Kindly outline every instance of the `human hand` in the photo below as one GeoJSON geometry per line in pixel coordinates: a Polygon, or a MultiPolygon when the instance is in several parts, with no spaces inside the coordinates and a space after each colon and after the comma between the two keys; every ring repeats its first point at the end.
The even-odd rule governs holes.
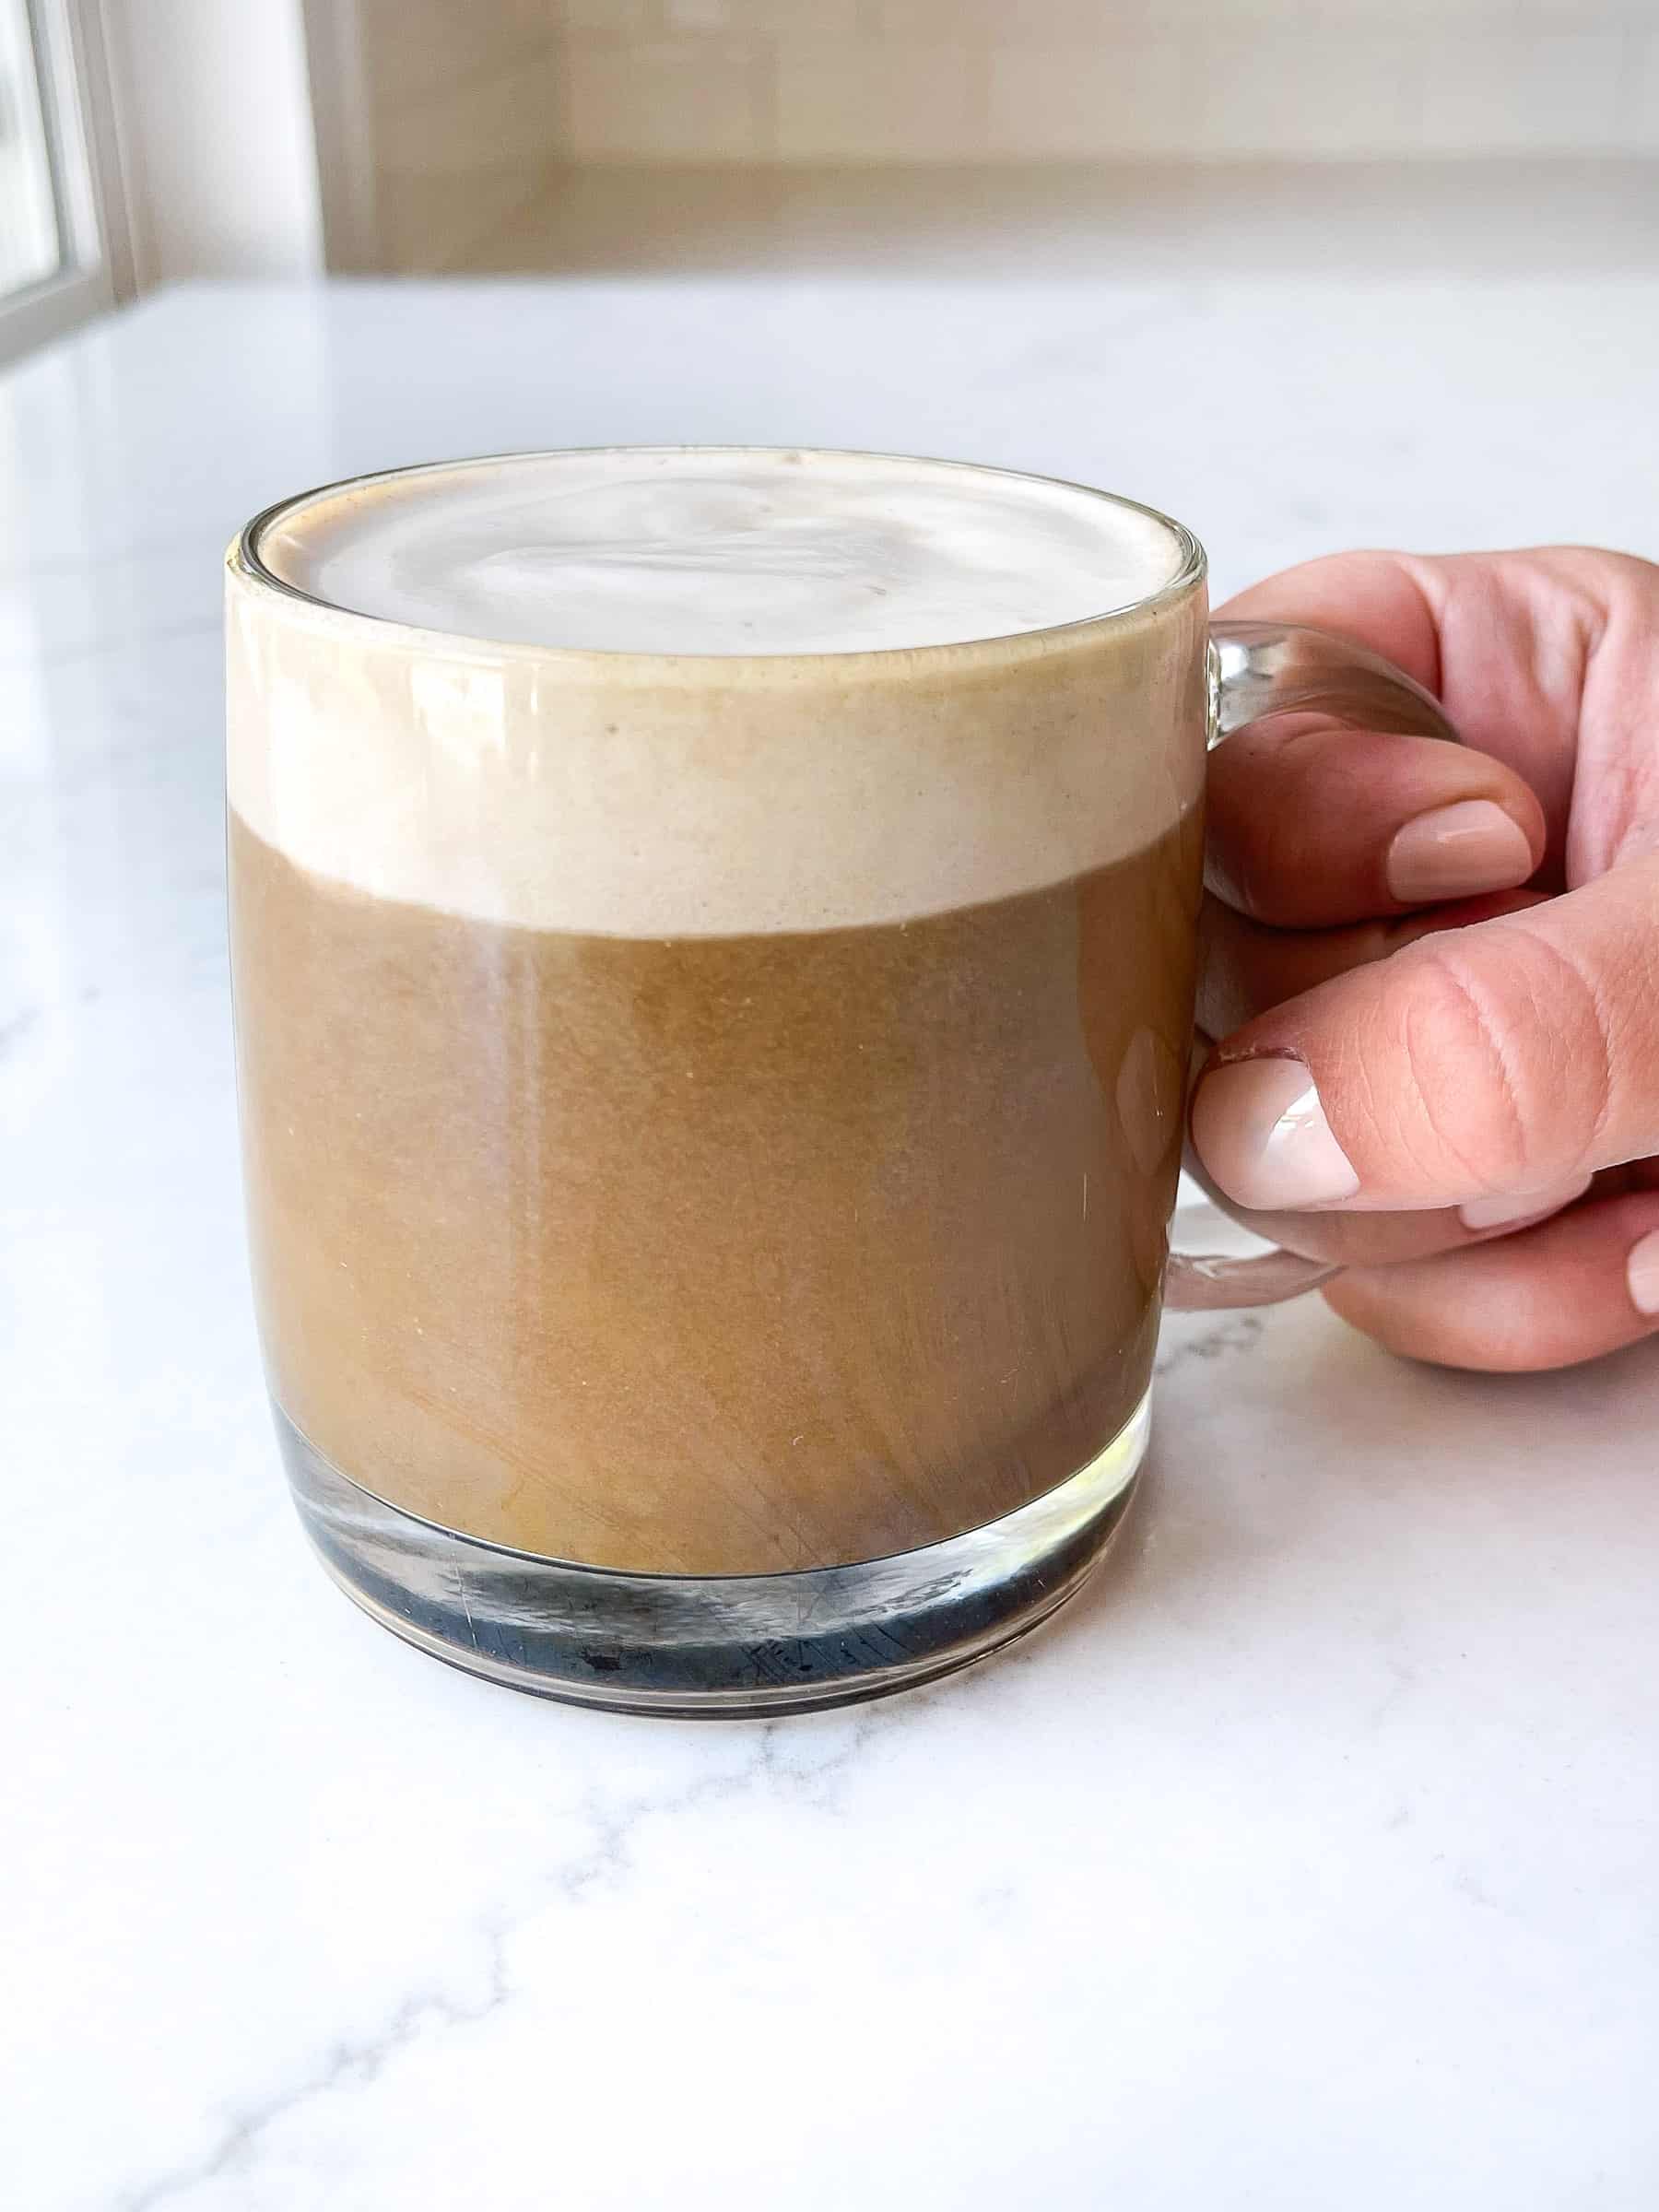
{"type": "Polygon", "coordinates": [[[1308,714],[1269,716],[1230,737],[1210,763],[1207,947],[1199,1026],[1219,1039],[1194,1098],[1193,1143],[1208,1180],[1273,1241],[1347,1265],[1324,1293],[1338,1313],[1395,1350],[1442,1363],[1499,1371],[1565,1366],[1659,1330],[1659,566],[1609,552],[1559,549],[1442,558],[1359,552],[1316,561],[1261,583],[1220,610],[1229,618],[1310,623],[1356,637],[1406,668],[1439,697],[1467,744],[1351,732],[1308,714]]]}

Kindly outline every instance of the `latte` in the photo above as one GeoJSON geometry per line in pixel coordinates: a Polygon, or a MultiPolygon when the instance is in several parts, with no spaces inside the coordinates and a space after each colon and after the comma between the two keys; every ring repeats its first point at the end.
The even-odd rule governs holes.
{"type": "Polygon", "coordinates": [[[285,594],[231,571],[229,797],[240,1067],[257,1299],[276,1396],[313,1448],[366,1490],[444,1528],[536,1555],[654,1574],[747,1575],[880,1558],[976,1528],[1066,1481],[1121,1430],[1147,1390],[1179,1144],[1200,870],[1204,600],[1177,533],[1135,508],[996,472],[850,455],[575,454],[416,471],[293,502],[262,530],[256,552],[285,594]]]}

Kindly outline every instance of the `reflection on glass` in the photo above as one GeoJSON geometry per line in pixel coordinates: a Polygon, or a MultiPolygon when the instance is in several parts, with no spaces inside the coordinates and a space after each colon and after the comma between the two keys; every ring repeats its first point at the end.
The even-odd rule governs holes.
{"type": "Polygon", "coordinates": [[[36,55],[30,30],[28,0],[0,0],[0,300],[53,275],[61,266],[61,247],[36,55]]]}

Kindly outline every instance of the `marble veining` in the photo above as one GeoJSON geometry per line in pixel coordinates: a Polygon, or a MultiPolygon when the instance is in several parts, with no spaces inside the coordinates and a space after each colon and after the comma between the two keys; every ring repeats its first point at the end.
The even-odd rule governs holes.
{"type": "MultiPolygon", "coordinates": [[[[229,2116],[208,2155],[181,2171],[160,2176],[116,2200],[124,2212],[157,2212],[202,2186],[245,2172],[259,2162],[263,2137],[307,2102],[375,2082],[399,2053],[419,2038],[466,2030],[512,2002],[515,1993],[508,1970],[508,1939],[530,1908],[521,1908],[511,1922],[488,1916],[474,1931],[483,1959],[473,1962],[465,1992],[443,1986],[424,1987],[402,1997],[382,2026],[359,2040],[333,2046],[315,2073],[229,2116]]],[[[768,1782],[798,1791],[805,1800],[824,1808],[832,1805],[833,1781],[868,1735],[871,1724],[865,1715],[853,1715],[838,1733],[842,1739],[828,1757],[803,1766],[791,1760],[774,1723],[749,1731],[743,1761],[734,1771],[700,1772],[676,1790],[590,1800],[582,1808],[589,1833],[570,1857],[543,1870],[537,1906],[550,1900],[579,1906],[592,1888],[624,1884],[630,1870],[629,1839],[645,1819],[677,1817],[708,1797],[732,1798],[768,1782]]]]}
{"type": "Polygon", "coordinates": [[[232,1114],[222,908],[218,557],[245,515],[294,488],[429,454],[613,439],[780,439],[946,451],[1099,480],[1182,514],[1210,542],[1219,588],[1335,544],[1604,539],[1654,555],[1659,436],[1639,371],[1659,342],[1654,276],[1332,271],[1307,282],[1267,246],[1262,264],[1029,271],[205,289],[167,293],[28,362],[0,385],[0,1428],[10,1516],[0,1863],[0,2194],[32,2212],[373,2212],[445,2202],[619,2212],[777,2202],[802,2212],[898,2202],[924,2212],[1045,2203],[1170,2207],[1647,2207],[1659,2180],[1650,2075],[1659,1983],[1659,1616],[1658,1353],[1649,1345],[1583,1373],[1492,1382],[1404,1366],[1347,1334],[1318,1305],[1169,1323],[1149,1478],[1107,1568],[1055,1623],[993,1665],[891,1704],[766,1726],[627,1722],[513,1698],[425,1661],[356,1615],[307,1558],[280,1485],[247,1310],[232,1114]]]}

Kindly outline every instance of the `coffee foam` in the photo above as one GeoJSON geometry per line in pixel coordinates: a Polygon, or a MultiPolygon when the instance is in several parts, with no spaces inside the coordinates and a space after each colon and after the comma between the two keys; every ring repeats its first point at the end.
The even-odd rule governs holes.
{"type": "MultiPolygon", "coordinates": [[[[1042,888],[1126,856],[1165,834],[1200,794],[1206,728],[1202,582],[1118,618],[923,652],[658,655],[488,644],[309,604],[252,577],[233,554],[229,586],[229,801],[249,829],[305,870],[361,892],[504,924],[642,937],[802,931],[898,922],[1042,888]]],[[[1028,482],[1040,503],[1054,488],[981,471],[939,469],[971,487],[992,484],[1005,507],[1028,482]]],[[[310,502],[261,541],[295,540],[310,502]]],[[[434,472],[396,479],[406,503],[434,472]]]]}
{"type": "Polygon", "coordinates": [[[384,619],[488,641],[629,653],[749,655],[888,650],[989,639],[1080,620],[1143,600],[1174,579],[1185,553],[1178,535],[1158,518],[1075,487],[985,469],[851,453],[635,449],[541,455],[415,471],[317,495],[289,510],[261,538],[264,562],[280,579],[331,605],[384,619]]]}

